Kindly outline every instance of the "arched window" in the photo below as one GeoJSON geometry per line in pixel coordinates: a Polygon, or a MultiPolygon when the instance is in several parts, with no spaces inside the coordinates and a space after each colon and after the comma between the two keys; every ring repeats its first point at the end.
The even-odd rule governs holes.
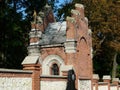
{"type": "Polygon", "coordinates": [[[51,74],[54,75],[59,75],[59,68],[57,64],[55,63],[53,64],[52,65],[51,70],[51,74]]]}
{"type": "Polygon", "coordinates": [[[62,76],[62,72],[60,68],[62,68],[60,67],[65,65],[64,61],[60,56],[56,55],[49,55],[43,60],[42,65],[42,75],[54,75],[53,72],[53,70],[54,72],[53,67],[57,66],[58,69],[56,70],[60,76],[61,74],[62,76]],[[56,65],[53,64],[58,64],[56,65]]]}

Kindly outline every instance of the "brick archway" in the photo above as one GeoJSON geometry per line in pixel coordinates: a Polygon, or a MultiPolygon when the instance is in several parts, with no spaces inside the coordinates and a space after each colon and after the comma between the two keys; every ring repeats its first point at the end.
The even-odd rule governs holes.
{"type": "Polygon", "coordinates": [[[59,66],[60,74],[61,75],[62,74],[61,69],[61,67],[65,65],[64,62],[64,61],[60,56],[56,55],[50,55],[46,57],[42,63],[42,75],[50,75],[50,68],[53,63],[55,63],[59,66]]]}

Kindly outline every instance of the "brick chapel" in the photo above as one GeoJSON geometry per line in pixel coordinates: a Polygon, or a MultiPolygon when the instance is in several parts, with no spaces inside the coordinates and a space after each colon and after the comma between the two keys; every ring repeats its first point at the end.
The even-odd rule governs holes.
{"type": "Polygon", "coordinates": [[[40,11],[39,13],[34,12],[33,17],[35,18],[34,19],[31,23],[31,31],[29,32],[29,36],[30,42],[28,48],[28,56],[26,56],[22,63],[24,71],[25,70],[33,70],[34,72],[32,84],[34,88],[34,89],[31,90],[57,90],[59,87],[59,90],[66,90],[68,79],[67,81],[69,71],[72,70],[74,71],[74,77],[72,77],[75,81],[75,86],[76,90],[91,90],[91,81],[93,73],[92,66],[92,46],[91,31],[88,27],[88,20],[85,16],[84,11],[84,6],[81,4],[75,4],[75,9],[71,9],[71,16],[67,16],[66,21],[58,22],[57,23],[55,19],[51,8],[48,4],[44,7],[44,11],[40,11]],[[82,87],[86,88],[90,88],[88,89],[80,89],[85,83],[86,87],[84,86],[82,87]]]}

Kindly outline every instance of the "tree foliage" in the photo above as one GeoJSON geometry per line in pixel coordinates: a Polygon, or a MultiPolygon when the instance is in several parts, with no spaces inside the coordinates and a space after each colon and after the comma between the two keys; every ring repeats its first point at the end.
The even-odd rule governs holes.
{"type": "Polygon", "coordinates": [[[16,2],[13,2],[9,0],[9,2],[6,1],[8,0],[4,0],[0,1],[0,28],[1,32],[0,37],[0,66],[2,68],[21,68],[21,63],[23,59],[26,54],[26,49],[25,44],[27,35],[26,37],[26,30],[27,30],[25,22],[27,21],[23,20],[22,21],[22,16],[21,12],[19,13],[17,13],[17,6],[16,2]]]}
{"type": "Polygon", "coordinates": [[[89,20],[89,26],[92,30],[93,34],[93,50],[94,58],[93,56],[94,68],[94,72],[100,74],[101,77],[104,74],[109,74],[113,72],[112,69],[113,69],[117,70],[114,72],[115,76],[120,76],[119,71],[120,73],[120,61],[119,63],[120,55],[120,28],[120,4],[120,0],[77,0],[67,1],[63,4],[60,6],[63,8],[58,8],[56,4],[59,0],[9,0],[0,0],[0,28],[1,32],[0,37],[0,67],[9,68],[22,68],[21,63],[26,55],[27,55],[27,50],[26,50],[28,39],[28,32],[30,29],[30,22],[32,18],[33,13],[34,9],[37,13],[44,8],[42,7],[47,3],[51,5],[56,12],[57,9],[58,14],[57,19],[60,20],[64,20],[69,14],[70,16],[70,10],[74,8],[74,4],[76,3],[80,3],[84,4],[85,8],[85,13],[89,20]],[[113,62],[118,62],[114,64],[113,62]],[[26,15],[24,14],[22,13],[26,13],[26,15]],[[113,66],[117,66],[117,68],[115,67],[113,66]]]}
{"type": "Polygon", "coordinates": [[[26,55],[27,55],[28,38],[28,34],[31,28],[30,26],[30,22],[32,18],[34,9],[37,13],[42,10],[46,3],[50,4],[54,9],[55,7],[55,3],[59,2],[57,1],[59,0],[0,0],[0,28],[1,32],[0,37],[0,68],[22,68],[21,63],[26,55]]]}
{"type": "Polygon", "coordinates": [[[115,58],[116,55],[119,56],[120,46],[120,12],[120,7],[119,0],[115,1],[117,0],[73,0],[73,1],[69,3],[63,4],[61,9],[58,10],[58,15],[60,19],[63,14],[65,20],[66,16],[70,15],[71,14],[67,12],[70,12],[71,8],[73,8],[75,3],[79,3],[84,4],[85,8],[85,13],[89,20],[89,26],[92,30],[93,34],[93,52],[94,58],[93,56],[94,68],[94,72],[99,74],[101,77],[104,74],[112,74],[113,78],[114,77],[118,76],[116,74],[116,67],[113,66],[117,66],[117,62],[115,65],[116,60],[120,58],[115,58]],[[115,75],[113,77],[113,72],[115,75]],[[112,70],[113,67],[113,71],[112,70]]]}

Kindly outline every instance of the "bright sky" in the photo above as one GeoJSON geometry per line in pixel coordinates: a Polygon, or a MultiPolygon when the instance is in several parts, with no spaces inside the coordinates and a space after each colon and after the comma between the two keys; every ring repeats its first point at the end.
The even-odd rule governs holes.
{"type": "Polygon", "coordinates": [[[66,2],[72,2],[72,0],[59,0],[58,6],[65,3],[66,2]]]}
{"type": "Polygon", "coordinates": [[[65,0],[59,0],[59,4],[57,5],[61,5],[60,4],[64,3],[65,0]]]}
{"type": "MultiPolygon", "coordinates": [[[[60,5],[65,3],[68,2],[72,2],[72,0],[59,0],[59,3],[55,4],[59,7],[57,8],[60,8],[60,5]]],[[[18,12],[26,10],[24,9],[26,8],[21,8],[23,9],[18,10],[18,12]]],[[[23,13],[24,16],[23,17],[23,20],[27,14],[24,12],[23,13]]]]}

